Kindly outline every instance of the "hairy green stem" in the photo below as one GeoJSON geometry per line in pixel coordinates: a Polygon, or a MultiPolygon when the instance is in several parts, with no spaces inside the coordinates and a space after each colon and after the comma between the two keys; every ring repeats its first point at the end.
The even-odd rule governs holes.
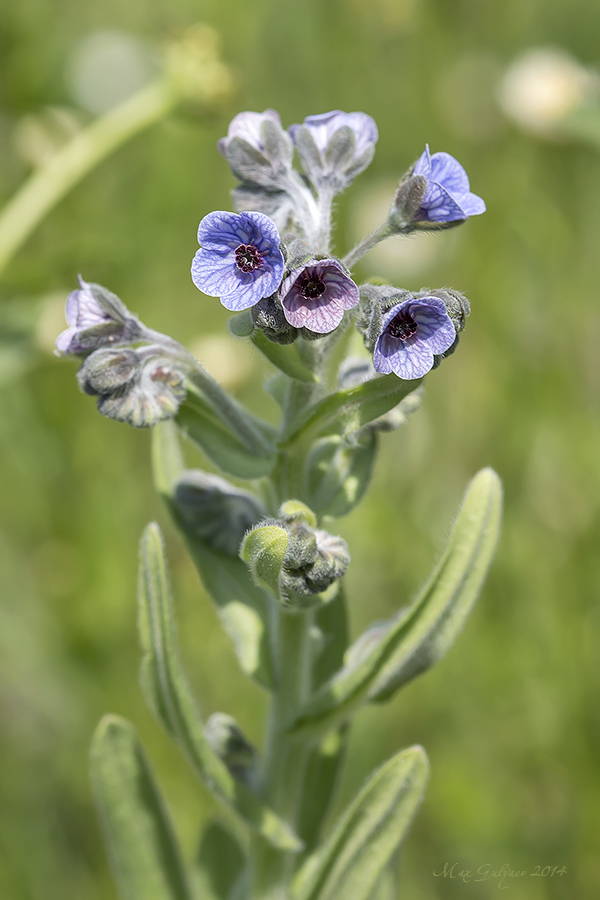
{"type": "Polygon", "coordinates": [[[160,120],[174,105],[178,98],[177,92],[162,78],[153,82],[99,118],[72,139],[45,164],[31,175],[0,213],[0,272],[4,269],[16,252],[53,207],[66,195],[75,184],[119,146],[145,128],[160,120]]]}
{"type": "MultiPolygon", "coordinates": [[[[286,729],[294,710],[298,709],[310,695],[311,661],[310,631],[313,617],[310,612],[290,613],[274,602],[272,624],[274,651],[276,662],[276,683],[269,713],[263,777],[263,796],[268,805],[292,826],[296,827],[302,793],[308,752],[307,745],[290,739],[286,729]]],[[[289,883],[294,865],[294,855],[276,850],[258,836],[254,842],[252,857],[253,900],[287,900],[289,883]]]]}
{"type": "Polygon", "coordinates": [[[391,227],[389,223],[385,222],[375,231],[365,238],[357,245],[342,259],[342,263],[350,270],[356,262],[383,240],[390,236],[399,232],[391,227]]]}

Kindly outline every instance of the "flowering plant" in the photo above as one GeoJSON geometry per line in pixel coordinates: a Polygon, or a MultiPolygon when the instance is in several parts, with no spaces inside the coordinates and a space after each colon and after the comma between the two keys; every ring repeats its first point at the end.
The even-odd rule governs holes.
{"type": "Polygon", "coordinates": [[[456,348],[470,308],[466,298],[451,289],[414,291],[383,284],[357,284],[350,268],[381,239],[425,228],[451,227],[486,209],[458,162],[447,154],[425,152],[400,181],[387,221],[341,259],[331,248],[332,201],[370,162],[379,133],[368,114],[337,111],[310,117],[285,131],[276,112],[238,114],[218,147],[240,182],[233,191],[236,212],[212,211],[201,220],[191,277],[198,290],[236,314],[228,325],[237,338],[251,342],[277,370],[266,387],[282,409],[278,427],[259,419],[230,396],[180,343],[147,327],[104,287],[83,281],[67,300],[68,329],[57,338],[57,352],[82,358],[78,379],[82,390],[95,396],[101,414],[138,426],[152,426],[154,481],[181,533],[235,649],[242,671],[270,693],[270,709],[262,754],[229,715],[218,711],[202,722],[179,656],[163,544],[158,526],[150,524],[141,539],[139,621],[144,695],[155,715],[184,752],[196,773],[230,816],[207,825],[197,866],[189,867],[183,861],[154,778],[131,723],[111,715],[101,721],[92,744],[92,776],[111,861],[122,896],[134,900],[209,898],[213,900],[370,900],[394,884],[392,860],[423,797],[429,769],[424,749],[416,746],[401,751],[374,771],[336,823],[327,822],[353,714],[364,704],[384,702],[444,655],[463,625],[481,587],[497,541],[501,501],[498,477],[486,468],[470,484],[441,559],[420,594],[387,622],[379,622],[350,644],[343,579],[350,565],[349,548],[332,523],[358,505],[369,485],[381,432],[399,427],[419,404],[423,378],[456,348]],[[180,438],[187,438],[221,474],[184,468],[180,438]],[[294,151],[304,171],[294,168],[294,151]]]}

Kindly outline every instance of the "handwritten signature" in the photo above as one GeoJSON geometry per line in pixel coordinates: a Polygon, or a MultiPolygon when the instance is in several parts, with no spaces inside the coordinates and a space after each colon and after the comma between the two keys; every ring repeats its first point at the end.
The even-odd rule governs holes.
{"type": "Polygon", "coordinates": [[[498,868],[486,863],[475,869],[461,868],[458,863],[449,864],[447,861],[441,871],[433,871],[434,877],[441,877],[451,879],[459,879],[466,883],[493,880],[497,880],[499,889],[506,889],[510,887],[510,879],[529,877],[553,877],[567,874],[566,866],[535,866],[533,871],[514,869],[508,864],[504,864],[498,868]]]}

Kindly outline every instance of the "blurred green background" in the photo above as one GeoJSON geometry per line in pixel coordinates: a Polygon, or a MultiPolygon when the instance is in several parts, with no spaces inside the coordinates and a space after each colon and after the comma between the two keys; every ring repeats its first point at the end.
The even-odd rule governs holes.
{"type": "Polygon", "coordinates": [[[166,529],[184,653],[204,714],[226,709],[259,742],[266,698],[240,675],[231,649],[150,484],[149,434],[101,418],[75,384],[75,364],[51,356],[66,296],[79,273],[112,289],[151,326],[179,338],[256,410],[273,417],[276,408],[261,392],[267,366],[226,335],[227,312],[193,288],[188,273],[199,219],[213,209],[228,208],[233,180],[214,145],[238,110],[277,108],[285,125],[329,109],[364,110],[376,119],[381,134],[374,163],[338,202],[337,248],[343,252],[374,223],[397,178],[428,144],[460,158],[489,211],[456,231],[396,243],[361,263],[361,277],[380,273],[406,288],[449,285],[469,294],[473,311],[459,351],[429,378],[423,409],[402,432],[387,436],[369,498],[339,526],[354,555],[348,579],[353,634],[407,602],[425,578],[443,543],[466,482],[484,464],[496,468],[505,483],[506,515],[499,553],[476,611],[449,657],[387,704],[358,714],[339,802],[350,799],[370,769],[403,745],[424,744],[434,772],[426,800],[401,857],[402,896],[420,900],[496,897],[499,882],[468,883],[435,876],[447,862],[462,868],[509,866],[529,874],[508,884],[513,900],[600,896],[598,663],[600,491],[600,251],[600,155],[584,142],[548,141],[519,129],[503,114],[496,98],[505,67],[531,46],[559,46],[589,67],[600,61],[600,4],[587,0],[306,0],[301,4],[275,0],[85,2],[4,1],[0,23],[0,199],[9,199],[57,135],[91,121],[99,79],[86,87],[86,66],[100,32],[116,32],[136,58],[132,80],[152,70],[160,46],[198,19],[217,27],[238,87],[228,103],[208,117],[183,107],[109,157],[64,199],[15,257],[1,278],[0,435],[0,897],[4,900],[113,900],[115,893],[103,852],[87,776],[87,747],[98,718],[110,710],[134,721],[148,749],[188,857],[193,855],[201,823],[215,809],[146,710],[137,683],[135,604],[137,542],[147,520],[157,518],[166,529]],[[565,865],[563,877],[533,877],[537,867],[565,865]]]}

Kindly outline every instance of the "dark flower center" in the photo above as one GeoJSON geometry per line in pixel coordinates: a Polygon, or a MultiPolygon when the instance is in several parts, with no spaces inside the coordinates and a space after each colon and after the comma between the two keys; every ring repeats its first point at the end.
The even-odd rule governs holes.
{"type": "Polygon", "coordinates": [[[263,262],[263,258],[253,244],[240,244],[235,251],[235,258],[237,266],[245,273],[252,272],[261,267],[263,262]]]}
{"type": "Polygon", "coordinates": [[[297,280],[298,287],[302,295],[305,299],[312,300],[317,299],[322,296],[326,289],[326,285],[322,277],[317,273],[305,273],[297,280]]]}
{"type": "Polygon", "coordinates": [[[407,310],[401,309],[388,325],[386,330],[393,337],[405,341],[416,333],[418,327],[417,323],[407,310]]]}

